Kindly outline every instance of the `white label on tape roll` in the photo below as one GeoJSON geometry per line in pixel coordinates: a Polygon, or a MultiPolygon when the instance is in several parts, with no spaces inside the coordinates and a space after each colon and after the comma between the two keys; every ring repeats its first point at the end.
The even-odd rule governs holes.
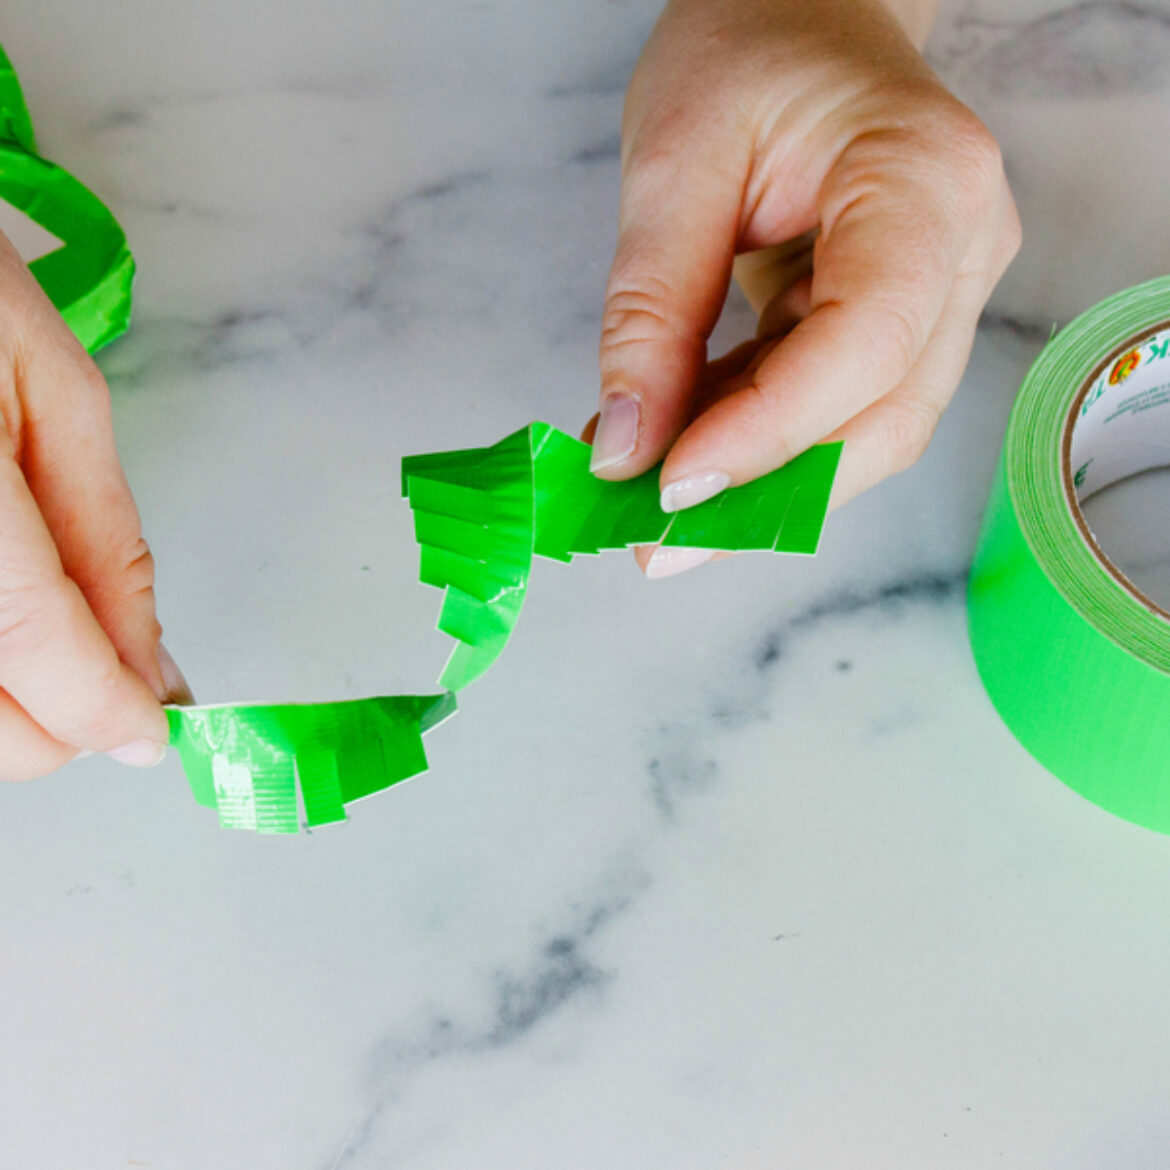
{"type": "Polygon", "coordinates": [[[1152,468],[1170,465],[1170,328],[1161,330],[1111,360],[1099,374],[1079,404],[1079,415],[1073,426],[1069,459],[1078,502],[1082,504],[1095,493],[1127,477],[1152,468]]]}

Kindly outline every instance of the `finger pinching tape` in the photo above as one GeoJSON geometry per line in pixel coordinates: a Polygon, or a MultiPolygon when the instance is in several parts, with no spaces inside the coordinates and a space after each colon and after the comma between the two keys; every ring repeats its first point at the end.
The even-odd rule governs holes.
{"type": "Polygon", "coordinates": [[[1142,593],[1104,553],[1085,520],[1081,505],[1093,494],[1131,475],[1170,464],[1170,278],[1161,278],[1111,297],[1083,314],[1051,340],[1027,374],[1012,412],[971,574],[968,601],[970,637],[978,669],[992,702],[1020,742],[1045,766],[1079,794],[1119,816],[1161,832],[1170,832],[1170,613],[1142,593]]]}
{"type": "MultiPolygon", "coordinates": [[[[622,483],[601,482],[589,472],[590,447],[544,423],[534,422],[490,447],[408,456],[403,465],[403,491],[414,513],[422,580],[445,591],[439,626],[457,642],[436,694],[377,696],[320,703],[236,703],[166,708],[170,732],[196,801],[217,811],[222,826],[280,834],[346,819],[346,806],[427,770],[422,736],[456,711],[455,693],[482,675],[503,652],[522,609],[534,556],[561,560],[640,543],[814,554],[820,537],[843,444],[814,445],[784,467],[676,515],[661,510],[657,468],[622,483]]],[[[122,230],[103,203],[69,174],[40,155],[20,85],[6,55],[0,48],[0,229],[82,344],[92,352],[123,332],[129,321],[134,264],[122,230]]]]}

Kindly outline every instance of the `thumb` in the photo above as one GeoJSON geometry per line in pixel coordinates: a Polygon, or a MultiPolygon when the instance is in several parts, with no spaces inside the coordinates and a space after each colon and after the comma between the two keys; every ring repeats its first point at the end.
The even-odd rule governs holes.
{"type": "Polygon", "coordinates": [[[658,463],[690,418],[692,401],[706,361],[706,342],[726,298],[734,255],[748,153],[729,129],[677,114],[646,119],[628,146],[624,167],[617,247],[606,294],[600,341],[601,411],[593,446],[592,471],[607,479],[625,479],[658,463]]]}

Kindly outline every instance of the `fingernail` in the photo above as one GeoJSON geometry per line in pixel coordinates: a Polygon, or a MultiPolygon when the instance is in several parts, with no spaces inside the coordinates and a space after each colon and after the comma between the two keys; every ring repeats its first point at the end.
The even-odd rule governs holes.
{"type": "Polygon", "coordinates": [[[166,647],[160,643],[158,653],[159,664],[166,692],[161,701],[181,705],[193,705],[195,701],[189,685],[166,647]]]}
{"type": "Polygon", "coordinates": [[[661,491],[661,507],[663,511],[672,512],[691,507],[711,498],[728,487],[731,482],[731,477],[720,471],[705,471],[692,474],[668,484],[661,491]]]}
{"type": "Polygon", "coordinates": [[[109,750],[105,754],[118,762],[136,767],[152,767],[160,763],[166,754],[167,745],[148,739],[137,739],[117,748],[109,750]]]}
{"type": "Polygon", "coordinates": [[[659,579],[680,573],[707,562],[714,556],[714,550],[690,547],[667,547],[661,546],[654,552],[644,572],[649,579],[659,579]]]}
{"type": "Polygon", "coordinates": [[[592,448],[590,470],[595,472],[619,463],[633,453],[637,443],[639,420],[639,407],[636,400],[622,393],[608,396],[603,402],[592,448]]]}

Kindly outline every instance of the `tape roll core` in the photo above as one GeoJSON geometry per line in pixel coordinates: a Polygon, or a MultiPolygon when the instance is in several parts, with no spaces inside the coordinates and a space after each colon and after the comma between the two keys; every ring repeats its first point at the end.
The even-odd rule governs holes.
{"type": "MultiPolygon", "coordinates": [[[[1149,460],[1131,457],[1116,473],[1084,490],[1083,472],[1086,453],[1093,462],[1090,437],[1087,442],[1083,434],[1087,412],[1086,402],[1102,387],[1106,387],[1092,405],[1102,403],[1107,409],[1115,392],[1124,390],[1123,402],[1146,392],[1148,380],[1134,373],[1140,366],[1141,347],[1147,343],[1160,350],[1163,343],[1170,338],[1170,319],[1128,337],[1114,348],[1083,381],[1068,410],[1061,440],[1061,475],[1070,512],[1086,544],[1105,570],[1144,607],[1164,621],[1170,622],[1170,613],[1139,588],[1125,572],[1104,550],[1084,514],[1082,505],[1095,495],[1129,478],[1157,468],[1170,467],[1170,386],[1164,401],[1156,403],[1158,407],[1166,406],[1165,417],[1157,419],[1166,432],[1164,457],[1156,456],[1149,460]],[[1074,459],[1074,443],[1079,439],[1080,448],[1090,447],[1074,459]],[[1130,378],[1140,379],[1135,386],[1130,378]]],[[[1147,367],[1147,372],[1156,372],[1156,368],[1147,367]]]]}

